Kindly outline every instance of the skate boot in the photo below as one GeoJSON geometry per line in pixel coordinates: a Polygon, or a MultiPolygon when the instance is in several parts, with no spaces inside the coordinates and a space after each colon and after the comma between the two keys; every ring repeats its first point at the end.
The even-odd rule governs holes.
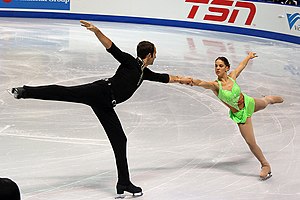
{"type": "Polygon", "coordinates": [[[263,164],[261,168],[260,177],[261,180],[263,181],[268,179],[272,177],[271,168],[269,164],[263,164]]]}
{"type": "Polygon", "coordinates": [[[131,194],[135,197],[138,197],[143,195],[142,190],[142,188],[136,186],[131,183],[127,185],[122,185],[118,183],[116,187],[117,191],[117,197],[114,199],[121,199],[125,198],[124,192],[127,191],[125,192],[133,193],[131,194]]]}
{"type": "Polygon", "coordinates": [[[18,87],[16,88],[12,88],[11,91],[12,95],[13,93],[14,98],[19,99],[23,97],[25,92],[25,89],[22,87],[18,87]]]}

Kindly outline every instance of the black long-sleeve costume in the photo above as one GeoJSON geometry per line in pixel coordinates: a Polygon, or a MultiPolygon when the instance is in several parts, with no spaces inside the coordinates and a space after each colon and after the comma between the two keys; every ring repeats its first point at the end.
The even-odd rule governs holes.
{"type": "Polygon", "coordinates": [[[130,98],[144,80],[155,81],[165,83],[169,83],[169,75],[167,74],[156,73],[147,68],[142,71],[141,65],[139,61],[128,53],[122,52],[114,43],[107,51],[113,55],[113,57],[121,63],[116,72],[115,75],[107,80],[100,80],[90,83],[82,85],[66,87],[67,86],[54,85],[40,86],[34,87],[28,86],[24,86],[25,91],[22,98],[28,98],[48,100],[54,100],[87,104],[92,108],[105,130],[113,149],[116,161],[118,176],[118,184],[127,185],[130,183],[130,179],[126,154],[126,146],[127,138],[123,130],[120,122],[112,104],[112,100],[116,100],[116,103],[120,103],[125,101],[130,98]],[[112,84],[109,87],[108,83],[112,84]]]}

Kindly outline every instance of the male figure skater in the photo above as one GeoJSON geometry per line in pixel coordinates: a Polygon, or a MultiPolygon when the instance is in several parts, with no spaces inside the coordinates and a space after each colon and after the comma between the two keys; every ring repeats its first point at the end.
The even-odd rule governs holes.
{"type": "Polygon", "coordinates": [[[153,64],[156,57],[156,48],[151,42],[145,41],[140,42],[137,46],[137,56],[136,58],[129,54],[122,51],[107,37],[95,26],[89,22],[81,20],[81,25],[94,33],[98,39],[106,49],[120,64],[115,74],[111,78],[100,80],[87,84],[68,87],[57,85],[50,85],[33,87],[27,86],[13,88],[12,91],[16,99],[24,98],[25,99],[30,98],[34,99],[51,100],[81,103],[88,105],[91,107],[102,125],[108,137],[114,152],[118,174],[118,181],[116,187],[117,193],[121,198],[125,191],[137,195],[142,195],[142,189],[131,183],[126,154],[126,145],[127,139],[117,115],[114,109],[114,106],[129,99],[138,88],[144,80],[166,83],[172,83],[176,82],[184,84],[192,83],[191,78],[174,76],[163,73],[156,73],[150,70],[148,66],[153,64]]]}

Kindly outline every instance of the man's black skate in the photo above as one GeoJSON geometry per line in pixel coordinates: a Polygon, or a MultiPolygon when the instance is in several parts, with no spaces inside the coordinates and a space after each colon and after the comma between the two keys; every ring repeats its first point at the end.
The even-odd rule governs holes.
{"type": "Polygon", "coordinates": [[[114,199],[121,199],[125,198],[124,192],[127,191],[125,192],[133,193],[131,194],[135,197],[138,197],[143,195],[142,190],[142,188],[136,186],[131,183],[128,185],[122,185],[118,183],[116,187],[117,191],[117,197],[114,199]]]}
{"type": "Polygon", "coordinates": [[[22,98],[25,92],[25,89],[22,87],[18,87],[16,88],[12,88],[11,93],[13,94],[14,98],[18,99],[22,98]]]}

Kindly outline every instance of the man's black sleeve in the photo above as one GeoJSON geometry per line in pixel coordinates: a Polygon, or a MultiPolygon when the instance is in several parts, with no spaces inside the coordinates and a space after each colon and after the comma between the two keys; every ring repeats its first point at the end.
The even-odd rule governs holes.
{"type": "Polygon", "coordinates": [[[127,53],[122,51],[113,43],[112,42],[112,46],[108,49],[105,49],[110,53],[111,53],[114,58],[119,62],[122,64],[126,64],[132,57],[131,55],[127,53]]]}
{"type": "Polygon", "coordinates": [[[169,75],[165,73],[157,73],[152,71],[148,68],[145,68],[144,70],[144,74],[143,79],[146,80],[160,82],[164,83],[168,83],[169,81],[169,75]]]}

